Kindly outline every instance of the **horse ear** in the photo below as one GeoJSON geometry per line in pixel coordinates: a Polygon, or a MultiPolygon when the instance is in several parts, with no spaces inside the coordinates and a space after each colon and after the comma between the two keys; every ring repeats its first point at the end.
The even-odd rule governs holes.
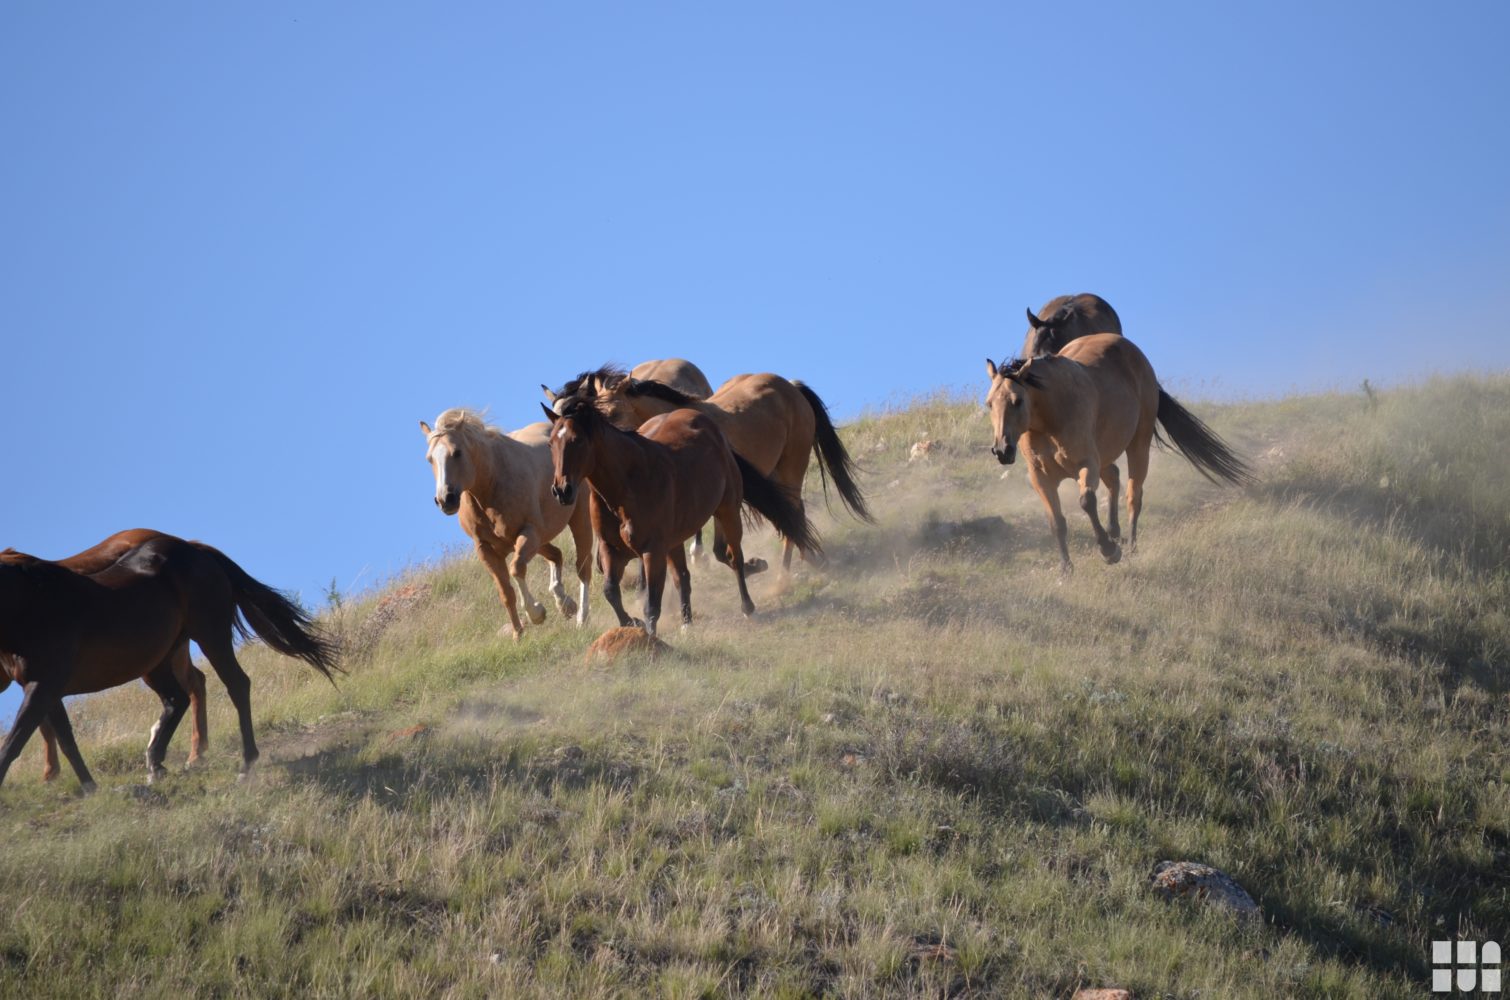
{"type": "Polygon", "coordinates": [[[999,373],[998,368],[992,360],[988,358],[986,361],[986,367],[988,374],[993,380],[998,377],[999,373]]]}
{"type": "Polygon", "coordinates": [[[419,423],[420,428],[427,438],[433,433],[432,429],[425,421],[421,420],[419,423]]]}
{"type": "Polygon", "coordinates": [[[547,400],[553,404],[557,401],[558,395],[546,385],[542,383],[540,386],[547,400]]]}
{"type": "Polygon", "coordinates": [[[548,407],[543,403],[540,403],[541,407],[551,423],[554,424],[561,418],[552,408],[548,407]]]}
{"type": "Polygon", "coordinates": [[[1027,317],[1031,327],[1037,329],[1045,325],[1045,321],[1039,319],[1029,307],[1026,310],[1027,317]]]}

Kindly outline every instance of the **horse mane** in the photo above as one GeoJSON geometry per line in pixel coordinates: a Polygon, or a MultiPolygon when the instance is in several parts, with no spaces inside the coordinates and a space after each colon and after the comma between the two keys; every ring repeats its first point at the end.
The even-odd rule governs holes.
{"type": "Polygon", "coordinates": [[[1043,388],[1045,384],[1041,377],[1035,372],[1025,369],[1031,359],[1017,358],[1005,359],[998,368],[1002,375],[1031,388],[1043,388]]]}
{"type": "Polygon", "coordinates": [[[579,375],[563,384],[562,388],[555,394],[559,397],[574,396],[588,380],[593,380],[601,385],[612,388],[628,377],[628,373],[621,365],[609,362],[594,370],[582,371],[579,375]]]}
{"type": "Polygon", "coordinates": [[[625,390],[627,395],[658,398],[682,406],[690,406],[700,401],[698,398],[688,395],[668,384],[654,380],[643,380],[630,378],[625,390]]]}
{"type": "Polygon", "coordinates": [[[485,444],[490,438],[502,438],[506,436],[501,429],[487,422],[483,412],[467,407],[455,407],[442,412],[437,419],[432,434],[448,433],[485,444]]]}
{"type": "Polygon", "coordinates": [[[577,396],[571,396],[560,413],[560,419],[575,419],[583,433],[589,436],[597,436],[605,427],[614,430],[618,430],[595,399],[587,399],[577,396]]]}

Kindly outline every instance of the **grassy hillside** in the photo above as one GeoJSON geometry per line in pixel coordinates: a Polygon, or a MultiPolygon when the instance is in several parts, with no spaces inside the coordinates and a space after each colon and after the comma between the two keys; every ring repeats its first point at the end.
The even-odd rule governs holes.
{"type": "Polygon", "coordinates": [[[74,705],[76,728],[103,790],[81,799],[72,776],[44,787],[33,746],[0,792],[0,995],[59,996],[1068,996],[1079,986],[1125,986],[1141,997],[1378,997],[1423,995],[1431,938],[1510,938],[1510,760],[1504,695],[1510,682],[1510,377],[1446,379],[1381,395],[1342,394],[1199,410],[1261,468],[1262,484],[1245,492],[1211,487],[1169,453],[1155,457],[1137,553],[1111,568],[1098,561],[1083,517],[1069,505],[1075,577],[1061,585],[1053,543],[1019,465],[1003,480],[978,403],[941,397],[861,420],[843,432],[864,465],[879,527],[822,516],[830,562],[782,584],[772,572],[752,582],[759,617],[741,620],[732,575],[718,566],[695,570],[697,623],[664,659],[588,667],[582,651],[612,617],[598,596],[585,632],[554,615],[517,645],[494,636],[503,616],[480,564],[444,562],[327,613],[351,651],[339,691],[294,662],[246,650],[264,758],[255,781],[237,785],[234,716],[212,677],[212,756],[193,772],[178,771],[188,740],[179,733],[166,782],[144,789],[142,755],[156,700],[137,686],[74,705]],[[1262,906],[1262,922],[1152,896],[1147,877],[1160,859],[1202,860],[1233,875],[1262,906]],[[937,442],[925,460],[907,461],[920,439],[937,442]]]}

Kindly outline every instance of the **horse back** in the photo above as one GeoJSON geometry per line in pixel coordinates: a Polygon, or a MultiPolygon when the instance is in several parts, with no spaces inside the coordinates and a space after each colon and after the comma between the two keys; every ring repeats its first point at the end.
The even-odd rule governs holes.
{"type": "Polygon", "coordinates": [[[812,448],[816,433],[816,418],[808,401],[791,381],[772,373],[755,373],[735,376],[724,383],[708,400],[709,407],[728,439],[731,447],[763,475],[770,475],[790,447],[806,455],[812,448]]]}
{"type": "Polygon", "coordinates": [[[1076,361],[1081,365],[1095,390],[1097,434],[1103,452],[1111,450],[1119,454],[1134,437],[1151,432],[1157,413],[1159,386],[1151,365],[1141,350],[1131,340],[1117,334],[1096,334],[1073,341],[1060,352],[1060,357],[1076,361]]]}

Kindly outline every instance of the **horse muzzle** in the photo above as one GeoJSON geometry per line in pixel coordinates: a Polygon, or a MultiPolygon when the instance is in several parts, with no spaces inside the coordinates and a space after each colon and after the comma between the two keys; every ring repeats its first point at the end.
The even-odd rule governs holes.
{"type": "Polygon", "coordinates": [[[1005,465],[1009,465],[1014,462],[1016,455],[1016,447],[1015,443],[1008,442],[1003,445],[993,445],[991,450],[998,460],[999,464],[1005,465]]]}
{"type": "Polygon", "coordinates": [[[561,505],[568,506],[574,502],[576,494],[575,489],[575,484],[569,481],[560,486],[553,484],[551,487],[551,492],[561,505]]]}
{"type": "Polygon", "coordinates": [[[447,493],[443,495],[437,495],[433,500],[442,513],[449,516],[457,513],[460,505],[459,500],[459,494],[453,493],[447,493]]]}

